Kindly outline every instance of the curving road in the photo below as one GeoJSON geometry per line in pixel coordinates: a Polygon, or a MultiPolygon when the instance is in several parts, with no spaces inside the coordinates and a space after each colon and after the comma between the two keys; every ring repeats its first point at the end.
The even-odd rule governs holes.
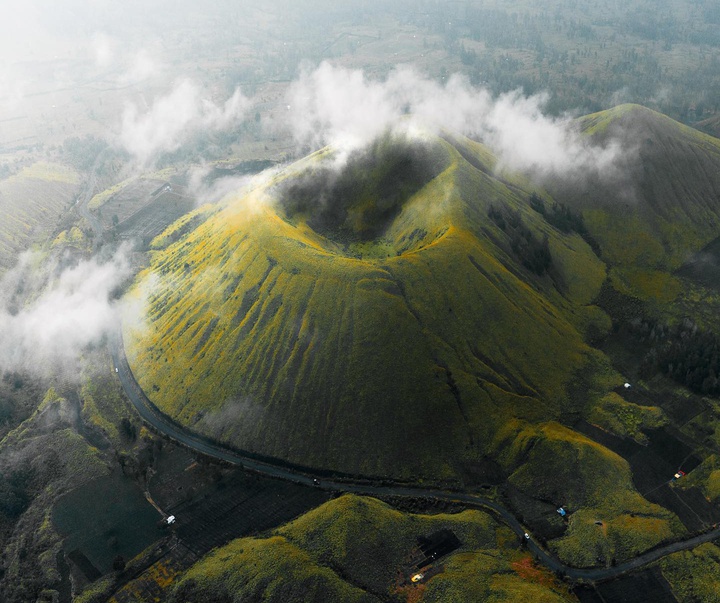
{"type": "MultiPolygon", "coordinates": [[[[510,511],[496,502],[479,495],[407,486],[380,486],[357,482],[316,478],[311,474],[254,459],[210,441],[179,426],[155,407],[137,383],[127,361],[120,333],[111,336],[110,350],[120,382],[126,394],[143,419],[162,434],[196,451],[221,460],[271,477],[279,478],[310,486],[315,485],[327,490],[374,496],[402,496],[443,500],[491,510],[496,514],[522,539],[527,530],[510,511]]],[[[566,565],[539,545],[532,537],[526,542],[527,549],[543,564],[554,572],[560,572],[575,581],[597,581],[610,579],[648,564],[670,554],[692,548],[720,537],[720,527],[711,531],[657,548],[611,568],[580,569],[566,565]]]]}

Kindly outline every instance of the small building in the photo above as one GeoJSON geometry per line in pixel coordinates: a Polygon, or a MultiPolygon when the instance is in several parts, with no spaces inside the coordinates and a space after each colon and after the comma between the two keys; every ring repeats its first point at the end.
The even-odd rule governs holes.
{"type": "Polygon", "coordinates": [[[175,523],[176,519],[174,515],[171,515],[167,517],[166,520],[167,525],[171,525],[175,523]]]}

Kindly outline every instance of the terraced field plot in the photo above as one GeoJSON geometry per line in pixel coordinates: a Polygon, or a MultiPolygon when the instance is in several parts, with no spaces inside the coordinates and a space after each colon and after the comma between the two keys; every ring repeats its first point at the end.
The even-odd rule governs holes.
{"type": "Polygon", "coordinates": [[[118,224],[115,228],[119,239],[129,239],[141,241],[143,248],[147,246],[153,239],[165,230],[167,226],[194,208],[194,200],[182,194],[179,190],[173,189],[172,191],[162,192],[155,196],[146,204],[118,224]]]}
{"type": "Polygon", "coordinates": [[[579,588],[574,591],[581,603],[646,603],[650,601],[654,603],[676,603],[677,601],[667,581],[657,567],[649,569],[590,587],[579,588]]]}
{"type": "Polygon", "coordinates": [[[61,498],[53,510],[53,521],[60,532],[65,535],[64,548],[68,553],[78,550],[101,575],[112,571],[113,561],[119,554],[129,560],[165,534],[157,526],[161,518],[157,511],[148,503],[138,486],[118,473],[91,481],[61,498]]]}
{"type": "Polygon", "coordinates": [[[170,551],[140,574],[125,585],[109,599],[108,603],[151,603],[164,600],[168,588],[181,573],[189,568],[198,560],[198,556],[182,543],[175,542],[172,546],[170,551]]]}
{"type": "Polygon", "coordinates": [[[17,255],[35,241],[40,241],[51,235],[61,214],[69,208],[79,187],[79,175],[69,168],[55,164],[37,163],[0,182],[0,248],[0,273],[11,266],[17,259],[17,255]]]}
{"type": "Polygon", "coordinates": [[[222,545],[235,538],[259,533],[282,524],[328,500],[332,495],[317,489],[245,474],[238,471],[225,478],[209,491],[205,491],[200,498],[168,509],[168,512],[176,516],[175,532],[185,545],[200,556],[213,548],[222,545]]]}

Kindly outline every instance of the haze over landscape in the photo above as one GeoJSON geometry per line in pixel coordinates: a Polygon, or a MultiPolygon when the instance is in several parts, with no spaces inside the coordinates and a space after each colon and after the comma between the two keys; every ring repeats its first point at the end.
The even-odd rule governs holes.
{"type": "Polygon", "coordinates": [[[720,88],[720,10],[713,0],[594,2],[588,0],[295,2],[34,0],[6,7],[0,32],[0,600],[10,603],[235,602],[717,601],[720,584],[720,88]]]}

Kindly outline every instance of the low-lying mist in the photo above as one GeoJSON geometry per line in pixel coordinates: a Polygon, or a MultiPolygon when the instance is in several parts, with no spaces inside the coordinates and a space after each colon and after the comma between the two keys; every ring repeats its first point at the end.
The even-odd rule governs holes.
{"type": "Polygon", "coordinates": [[[115,298],[119,288],[132,273],[128,255],[130,247],[122,246],[111,258],[82,260],[68,267],[62,267],[59,259],[44,260],[37,252],[25,252],[13,269],[0,278],[0,373],[23,372],[43,377],[58,375],[71,380],[79,375],[78,369],[84,350],[101,342],[102,338],[117,325],[119,305],[115,298]]]}

